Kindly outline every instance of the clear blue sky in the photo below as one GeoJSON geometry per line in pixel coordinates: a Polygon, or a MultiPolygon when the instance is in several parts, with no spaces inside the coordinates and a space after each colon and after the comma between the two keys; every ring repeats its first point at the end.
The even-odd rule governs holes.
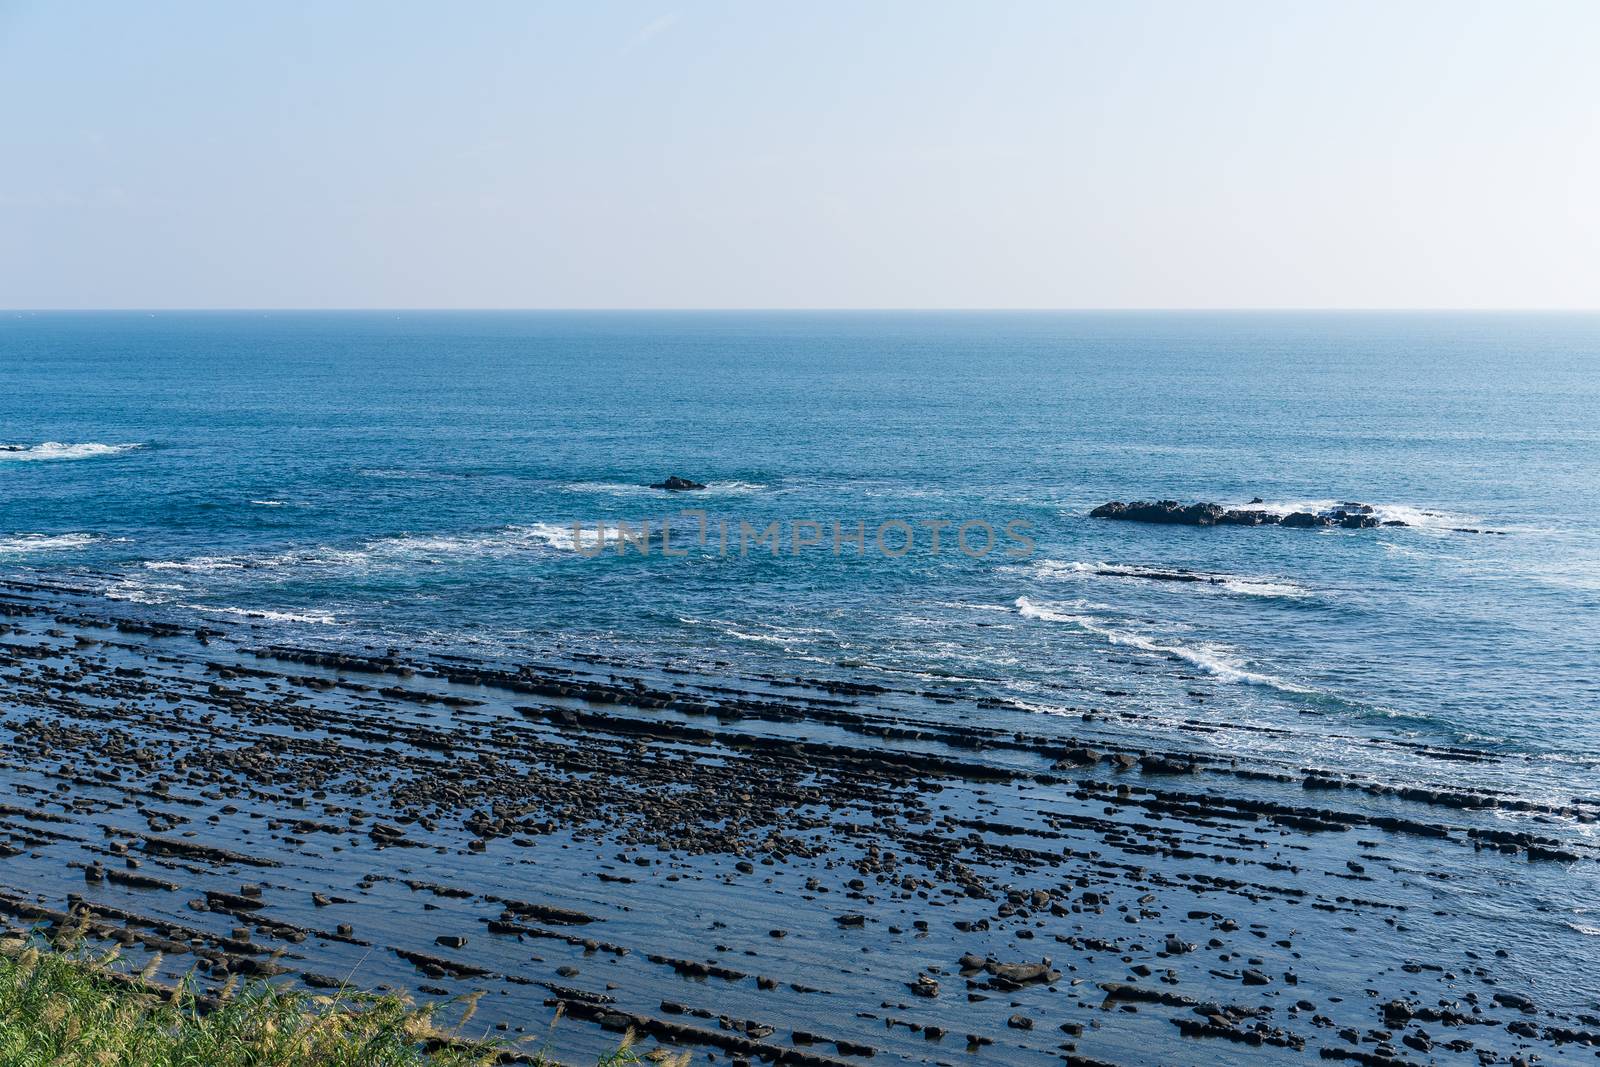
{"type": "Polygon", "coordinates": [[[0,0],[0,307],[1594,307],[1600,304],[1600,4],[1592,0],[1257,2],[689,2],[259,3],[0,0]]]}

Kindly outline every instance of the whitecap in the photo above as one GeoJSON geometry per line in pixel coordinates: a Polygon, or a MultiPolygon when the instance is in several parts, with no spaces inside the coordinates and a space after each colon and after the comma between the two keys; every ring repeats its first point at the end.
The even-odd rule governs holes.
{"type": "Polygon", "coordinates": [[[187,604],[183,607],[198,611],[223,614],[240,618],[267,621],[327,625],[334,625],[337,621],[333,615],[325,612],[299,613],[258,609],[213,606],[197,604],[187,604]]]}
{"type": "Polygon", "coordinates": [[[36,445],[0,445],[0,462],[77,460],[122,454],[144,447],[137,443],[114,444],[94,443],[69,444],[58,442],[44,442],[36,445]]]}
{"type": "Polygon", "coordinates": [[[172,571],[203,574],[243,571],[274,570],[307,567],[332,567],[354,569],[366,563],[368,556],[363,552],[320,547],[306,552],[243,554],[223,556],[200,556],[187,559],[146,561],[143,565],[146,569],[157,571],[172,571]]]}
{"type": "Polygon", "coordinates": [[[22,555],[36,552],[74,550],[85,548],[102,540],[98,536],[84,533],[59,534],[61,535],[28,534],[12,537],[0,538],[0,555],[22,555]]]}
{"type": "MultiPolygon", "coordinates": [[[[302,551],[223,555],[147,561],[142,565],[149,571],[201,574],[295,570],[363,571],[369,568],[441,561],[450,558],[487,558],[545,549],[575,549],[572,524],[535,523],[507,527],[484,533],[458,534],[402,534],[371,540],[352,550],[319,545],[302,551]]],[[[590,529],[586,543],[594,537],[590,529]]]]}
{"type": "Polygon", "coordinates": [[[210,573],[227,570],[244,570],[248,564],[240,557],[196,557],[188,560],[168,560],[148,561],[143,564],[146,569],[158,571],[178,571],[198,573],[210,573]]]}
{"type": "Polygon", "coordinates": [[[491,532],[472,534],[403,535],[369,542],[364,547],[368,553],[383,556],[496,556],[542,548],[572,550],[576,547],[575,524],[538,522],[530,524],[508,526],[491,532]]]}
{"type": "Polygon", "coordinates": [[[1288,582],[1229,577],[1220,582],[1218,587],[1228,592],[1249,596],[1272,598],[1301,599],[1311,595],[1310,591],[1288,582]]]}
{"type": "Polygon", "coordinates": [[[128,577],[120,580],[106,588],[104,595],[109,599],[133,603],[154,605],[168,602],[172,599],[168,594],[185,592],[185,587],[179,584],[144,581],[137,578],[128,577]]]}
{"type": "Polygon", "coordinates": [[[724,632],[735,638],[760,643],[783,645],[787,643],[787,639],[779,636],[764,634],[758,634],[745,632],[729,626],[724,632]]]}

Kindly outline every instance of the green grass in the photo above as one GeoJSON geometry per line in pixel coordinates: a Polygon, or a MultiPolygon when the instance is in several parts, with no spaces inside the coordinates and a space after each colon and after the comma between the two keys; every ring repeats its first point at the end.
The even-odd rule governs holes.
{"type": "MultiPolygon", "coordinates": [[[[463,1019],[447,1032],[434,1024],[435,1005],[419,1006],[400,996],[353,993],[325,996],[259,982],[228,990],[220,1001],[198,998],[188,981],[168,990],[147,982],[154,963],[140,976],[122,975],[113,968],[115,953],[94,957],[69,938],[52,946],[33,938],[0,939],[0,1067],[314,1067],[481,1067],[509,1060],[513,1045],[463,1036],[474,1005],[468,1002],[463,1019]]],[[[602,1066],[642,1062],[629,1041],[601,1062],[602,1066]]],[[[548,1062],[541,1052],[520,1061],[548,1062]]]]}

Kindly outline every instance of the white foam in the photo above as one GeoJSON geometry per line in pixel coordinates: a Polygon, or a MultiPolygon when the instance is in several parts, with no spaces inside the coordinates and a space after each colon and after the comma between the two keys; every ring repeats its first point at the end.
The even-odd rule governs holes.
{"type": "Polygon", "coordinates": [[[225,556],[202,556],[181,560],[161,560],[144,562],[145,569],[157,571],[172,571],[200,574],[310,567],[331,567],[353,569],[365,563],[368,557],[365,552],[319,548],[309,552],[264,554],[240,554],[225,556]]]}
{"type": "Polygon", "coordinates": [[[1025,569],[1036,577],[1046,579],[1062,579],[1094,574],[1101,565],[1074,561],[1066,561],[1050,559],[1042,559],[1028,565],[1025,569]]]}
{"type": "Polygon", "coordinates": [[[176,584],[145,581],[129,577],[118,581],[106,589],[105,595],[108,599],[151,605],[166,603],[172,599],[169,593],[180,593],[184,591],[184,586],[176,584]]]}
{"type": "Polygon", "coordinates": [[[776,635],[760,634],[745,632],[729,626],[725,631],[729,635],[738,639],[761,643],[780,645],[786,644],[788,639],[776,635]]]}
{"type": "MultiPolygon", "coordinates": [[[[1402,504],[1385,504],[1369,503],[1373,516],[1381,522],[1398,521],[1413,527],[1424,529],[1448,529],[1474,526],[1482,520],[1470,514],[1454,513],[1402,504]]],[[[1296,512],[1319,513],[1347,506],[1349,502],[1333,499],[1310,499],[1259,503],[1236,503],[1224,505],[1231,509],[1265,511],[1282,517],[1296,512]]]]}
{"type": "MultiPolygon", "coordinates": [[[[664,499],[664,491],[653,489],[648,485],[631,483],[585,481],[567,484],[561,487],[564,492],[587,494],[599,494],[623,497],[647,496],[664,499]]],[[[729,495],[745,495],[765,491],[769,487],[764,484],[734,480],[732,481],[707,483],[704,490],[669,493],[670,498],[680,498],[690,507],[694,500],[710,496],[729,495]]]]}
{"type": "Polygon", "coordinates": [[[137,443],[115,444],[91,443],[68,444],[59,442],[45,442],[32,446],[0,445],[0,462],[53,461],[85,459],[121,454],[143,447],[137,443]]]}
{"type": "Polygon", "coordinates": [[[712,618],[701,618],[681,615],[676,617],[681,624],[692,626],[706,626],[718,629],[730,636],[742,640],[783,646],[800,645],[821,640],[838,640],[837,632],[825,628],[802,626],[785,626],[769,623],[752,623],[712,618]]]}
{"type": "Polygon", "coordinates": [[[146,569],[158,571],[178,571],[198,573],[210,573],[226,570],[246,570],[246,564],[238,557],[197,557],[189,560],[173,560],[149,561],[143,564],[146,569]]]}
{"type": "Polygon", "coordinates": [[[60,535],[26,534],[14,537],[0,538],[0,555],[20,555],[38,552],[73,550],[82,549],[97,542],[101,539],[95,535],[83,533],[70,533],[60,535]]]}
{"type": "Polygon", "coordinates": [[[1021,596],[1014,603],[1024,618],[1071,624],[1114,645],[1135,648],[1157,654],[1176,657],[1225,681],[1266,686],[1288,692],[1311,693],[1315,691],[1246,668],[1238,656],[1218,646],[1209,644],[1188,644],[1155,638],[1132,630],[1113,627],[1100,618],[1061,608],[1074,606],[1036,602],[1021,596]]]}
{"type": "Polygon", "coordinates": [[[1016,599],[1013,605],[1023,617],[1045,621],[1077,624],[1087,628],[1095,622],[1092,617],[1062,611],[1059,604],[1039,604],[1024,596],[1016,599]]]}
{"type": "Polygon", "coordinates": [[[285,506],[285,502],[280,500],[260,499],[253,499],[248,502],[255,506],[274,507],[280,507],[285,506]]]}
{"type": "Polygon", "coordinates": [[[575,482],[560,487],[563,492],[589,494],[601,494],[617,496],[638,496],[653,492],[647,486],[627,483],[599,482],[575,482]]]}
{"type": "MultiPolygon", "coordinates": [[[[187,559],[147,561],[143,565],[147,570],[199,574],[220,574],[261,571],[308,570],[363,571],[368,568],[443,561],[450,558],[491,558],[546,549],[572,550],[575,546],[571,524],[535,523],[475,534],[404,534],[372,540],[353,550],[321,546],[298,552],[242,554],[192,557],[187,559]]],[[[585,545],[593,544],[593,527],[586,531],[585,545]]]]}
{"type": "MultiPolygon", "coordinates": [[[[471,557],[498,556],[544,548],[553,548],[571,551],[576,547],[573,524],[539,522],[531,524],[509,526],[488,533],[456,535],[405,535],[369,542],[364,548],[367,553],[384,557],[439,556],[466,556],[471,557]]],[[[592,527],[585,532],[589,535],[584,544],[590,544],[593,534],[592,527]]]]}
{"type": "Polygon", "coordinates": [[[1297,599],[1311,596],[1310,591],[1291,583],[1256,579],[1229,577],[1221,581],[1217,587],[1229,592],[1241,595],[1269,598],[1282,598],[1297,599]]]}
{"type": "Polygon", "coordinates": [[[184,607],[199,611],[223,614],[246,619],[255,619],[267,621],[328,625],[336,624],[337,620],[333,615],[324,612],[306,613],[297,613],[257,609],[248,609],[229,607],[220,607],[197,604],[185,604],[184,607]]]}

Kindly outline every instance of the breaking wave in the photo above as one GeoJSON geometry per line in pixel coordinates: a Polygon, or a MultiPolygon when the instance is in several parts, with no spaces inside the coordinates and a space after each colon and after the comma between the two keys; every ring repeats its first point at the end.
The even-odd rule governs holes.
{"type": "Polygon", "coordinates": [[[1237,655],[1218,646],[1206,643],[1192,644],[1160,639],[1130,629],[1115,627],[1099,617],[1080,613],[1076,604],[1037,603],[1026,597],[1020,597],[1013,603],[1023,618],[1073,625],[1116,646],[1129,647],[1168,657],[1174,657],[1228,682],[1266,686],[1286,692],[1301,694],[1317,694],[1316,690],[1306,688],[1272,676],[1249,670],[1237,655]]]}
{"type": "Polygon", "coordinates": [[[181,594],[186,587],[178,584],[143,580],[135,577],[125,577],[114,582],[105,589],[105,595],[108,599],[140,604],[155,605],[169,602],[175,594],[181,594]]]}
{"type": "Polygon", "coordinates": [[[283,622],[328,625],[335,625],[337,621],[333,615],[324,612],[302,613],[243,608],[211,606],[200,604],[187,604],[183,606],[192,610],[226,615],[239,618],[276,622],[283,622]]]}
{"type": "Polygon", "coordinates": [[[1033,576],[1041,579],[1058,580],[1087,577],[1108,577],[1187,585],[1245,596],[1269,598],[1303,599],[1314,595],[1311,590],[1284,579],[1193,571],[1177,568],[1160,568],[1044,559],[1026,568],[1033,576]]]}
{"type": "Polygon", "coordinates": [[[191,557],[187,559],[147,561],[143,565],[147,570],[202,574],[298,569],[356,571],[376,566],[437,562],[450,558],[487,558],[545,549],[573,550],[575,543],[571,524],[534,523],[478,534],[399,535],[371,540],[354,549],[319,547],[303,551],[191,557]]]}
{"type": "Polygon", "coordinates": [[[540,522],[526,525],[512,525],[490,533],[454,535],[405,535],[368,542],[363,550],[369,557],[386,558],[453,556],[477,557],[502,555],[542,548],[572,550],[575,546],[573,525],[540,522]]]}
{"type": "MultiPolygon", "coordinates": [[[[1447,530],[1478,525],[1483,520],[1476,516],[1408,505],[1394,504],[1369,504],[1373,515],[1381,522],[1399,521],[1413,528],[1447,530]]],[[[1235,502],[1224,505],[1229,508],[1264,511],[1283,516],[1297,512],[1308,512],[1316,514],[1348,506],[1350,502],[1333,499],[1307,499],[1258,503],[1235,502]]]]}
{"type": "Polygon", "coordinates": [[[102,539],[95,535],[80,533],[70,533],[57,535],[31,534],[9,537],[0,537],[0,556],[20,555],[42,552],[82,549],[98,542],[102,539]]]}

